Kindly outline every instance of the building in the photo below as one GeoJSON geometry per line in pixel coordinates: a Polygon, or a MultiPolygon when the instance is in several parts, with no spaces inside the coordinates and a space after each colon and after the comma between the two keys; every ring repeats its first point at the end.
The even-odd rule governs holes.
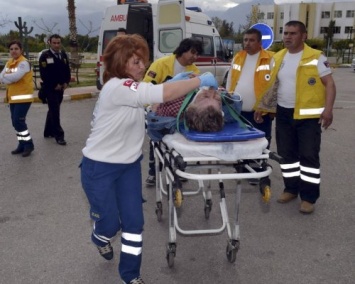
{"type": "Polygon", "coordinates": [[[335,21],[334,33],[333,40],[348,39],[353,39],[355,30],[355,0],[348,0],[348,1],[332,3],[304,3],[273,5],[258,5],[258,21],[269,25],[274,30],[274,41],[282,41],[283,28],[284,24],[291,20],[297,20],[302,21],[306,25],[308,33],[308,38],[314,38],[323,39],[325,34],[327,33],[328,27],[331,20],[335,21]]]}

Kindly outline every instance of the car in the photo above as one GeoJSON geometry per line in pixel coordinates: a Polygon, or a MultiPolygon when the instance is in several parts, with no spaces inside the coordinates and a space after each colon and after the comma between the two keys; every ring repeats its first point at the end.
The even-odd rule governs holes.
{"type": "Polygon", "coordinates": [[[355,73],[355,58],[352,59],[351,67],[354,71],[355,73]]]}

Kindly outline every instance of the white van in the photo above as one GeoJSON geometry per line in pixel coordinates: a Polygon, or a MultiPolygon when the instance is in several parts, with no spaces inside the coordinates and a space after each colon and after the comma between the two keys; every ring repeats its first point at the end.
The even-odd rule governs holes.
{"type": "Polygon", "coordinates": [[[103,84],[102,77],[104,68],[102,55],[105,48],[111,39],[116,35],[118,28],[125,28],[128,34],[138,33],[146,39],[149,45],[151,61],[170,54],[176,49],[182,39],[192,37],[197,38],[202,41],[204,50],[195,63],[202,73],[209,71],[214,74],[220,85],[224,85],[226,81],[228,71],[230,66],[228,53],[218,32],[212,21],[207,15],[202,13],[200,8],[196,7],[185,7],[184,1],[178,0],[159,0],[157,4],[143,3],[139,1],[131,1],[126,4],[120,4],[107,8],[100,30],[98,46],[97,75],[97,88],[101,89],[103,84]]]}

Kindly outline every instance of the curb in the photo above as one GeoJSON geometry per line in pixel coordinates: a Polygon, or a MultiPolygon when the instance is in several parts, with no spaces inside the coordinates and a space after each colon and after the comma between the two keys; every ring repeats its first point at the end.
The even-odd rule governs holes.
{"type": "Polygon", "coordinates": [[[90,93],[84,93],[80,94],[66,95],[63,96],[63,101],[69,101],[80,100],[94,98],[98,96],[99,92],[92,92],[90,93]]]}
{"type": "MultiPolygon", "coordinates": [[[[64,95],[63,97],[63,101],[74,101],[86,99],[94,98],[98,96],[99,92],[99,91],[95,92],[87,93],[68,95],[64,95]]],[[[33,103],[42,103],[42,101],[36,96],[35,95],[33,103]]],[[[6,98],[3,98],[2,103],[7,103],[6,98]]]]}

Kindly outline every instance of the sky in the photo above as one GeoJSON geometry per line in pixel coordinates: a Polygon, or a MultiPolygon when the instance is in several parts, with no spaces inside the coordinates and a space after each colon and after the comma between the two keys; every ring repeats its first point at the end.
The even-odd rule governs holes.
{"type": "MultiPolygon", "coordinates": [[[[69,34],[68,23],[67,0],[0,0],[0,34],[6,33],[10,30],[17,30],[14,21],[18,21],[18,17],[21,17],[23,22],[26,21],[27,29],[34,28],[32,35],[35,33],[42,33],[48,28],[57,33],[64,34],[69,34]]],[[[78,33],[85,34],[86,30],[90,29],[90,21],[92,24],[91,30],[98,29],[105,9],[110,6],[116,5],[117,0],[75,0],[76,8],[78,33]]],[[[251,0],[185,0],[185,6],[198,6],[204,11],[223,11],[236,6],[242,3],[248,2],[251,0]]],[[[274,0],[276,4],[291,3],[299,3],[301,0],[274,0]]],[[[304,2],[345,2],[340,0],[302,0],[304,2]]],[[[157,3],[159,0],[147,0],[151,3],[157,3]]],[[[353,0],[344,0],[347,1],[355,1],[353,0]]]]}

